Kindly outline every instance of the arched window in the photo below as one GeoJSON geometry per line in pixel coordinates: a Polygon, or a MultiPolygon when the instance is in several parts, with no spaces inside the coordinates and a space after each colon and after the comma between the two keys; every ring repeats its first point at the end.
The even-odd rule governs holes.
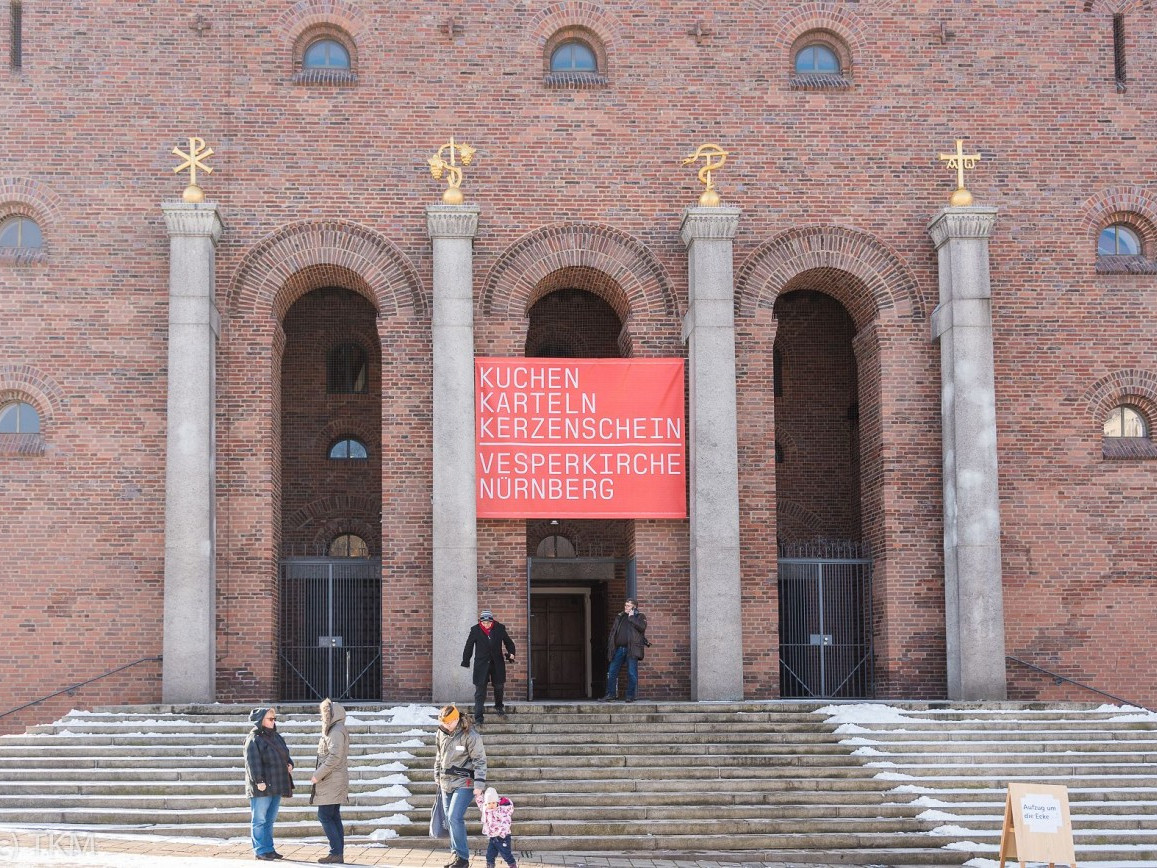
{"type": "Polygon", "coordinates": [[[568,538],[556,534],[544,538],[537,547],[535,556],[542,558],[573,558],[577,555],[574,545],[568,538]]]}
{"type": "Polygon", "coordinates": [[[368,451],[364,443],[357,439],[350,437],[339,441],[330,448],[328,458],[342,460],[361,460],[368,459],[368,451]]]}
{"type": "Polygon", "coordinates": [[[352,534],[343,534],[336,537],[330,544],[328,552],[328,557],[369,558],[369,551],[366,542],[359,536],[352,534]]]}
{"type": "Polygon", "coordinates": [[[1120,405],[1112,410],[1104,422],[1103,433],[1106,438],[1148,438],[1148,426],[1144,415],[1136,408],[1129,405],[1120,405]]]}
{"type": "Polygon", "coordinates": [[[589,45],[579,40],[571,39],[560,44],[553,50],[550,60],[550,72],[571,72],[598,73],[598,66],[596,54],[589,45]]]}
{"type": "Polygon", "coordinates": [[[1097,252],[1098,256],[1129,255],[1136,256],[1142,253],[1141,243],[1139,234],[1132,228],[1125,224],[1117,223],[1109,226],[1102,230],[1098,239],[1097,252]]]}
{"type": "Polygon", "coordinates": [[[26,250],[39,250],[43,244],[42,234],[39,225],[31,218],[20,215],[13,215],[0,222],[0,248],[26,250]]]}
{"type": "Polygon", "coordinates": [[[795,73],[803,75],[833,74],[837,75],[841,73],[841,64],[835,51],[828,45],[818,42],[813,42],[800,49],[795,55],[795,73]]]}
{"type": "Polygon", "coordinates": [[[332,393],[365,393],[368,389],[368,363],[366,351],[358,343],[345,343],[331,349],[327,358],[327,392],[332,393]]]}
{"type": "Polygon", "coordinates": [[[39,415],[32,405],[22,402],[11,402],[0,408],[0,433],[15,433],[19,434],[36,433],[40,432],[40,422],[39,415]]]}
{"type": "Polygon", "coordinates": [[[320,38],[310,43],[302,55],[302,69],[316,69],[351,70],[350,54],[347,48],[334,38],[320,38]]]}

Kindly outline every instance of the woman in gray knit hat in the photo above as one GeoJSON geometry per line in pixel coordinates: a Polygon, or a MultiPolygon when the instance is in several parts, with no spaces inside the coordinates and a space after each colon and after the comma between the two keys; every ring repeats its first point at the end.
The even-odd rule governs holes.
{"type": "Polygon", "coordinates": [[[276,729],[277,710],[272,707],[255,708],[248,718],[255,724],[245,741],[246,792],[251,808],[251,838],[256,860],[271,861],[284,858],[274,850],[272,830],[279,808],[281,798],[291,796],[293,788],[292,774],[293,764],[286,744],[276,729]]]}

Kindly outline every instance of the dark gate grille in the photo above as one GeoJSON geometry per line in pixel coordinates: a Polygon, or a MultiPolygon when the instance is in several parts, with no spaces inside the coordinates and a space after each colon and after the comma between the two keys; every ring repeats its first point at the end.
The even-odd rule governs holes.
{"type": "Polygon", "coordinates": [[[874,694],[874,678],[871,611],[872,599],[871,583],[872,563],[868,546],[852,542],[781,546],[778,567],[780,657],[780,684],[782,697],[851,698],[871,698],[874,694]]]}
{"type": "Polygon", "coordinates": [[[281,625],[280,676],[281,699],[285,701],[311,701],[328,697],[345,700],[379,700],[381,696],[381,569],[379,559],[314,559],[288,559],[280,564],[281,625]]]}

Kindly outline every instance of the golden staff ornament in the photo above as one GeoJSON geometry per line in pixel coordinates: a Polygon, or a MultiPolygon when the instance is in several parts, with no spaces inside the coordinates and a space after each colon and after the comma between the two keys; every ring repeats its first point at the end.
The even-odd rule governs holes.
{"type": "Polygon", "coordinates": [[[456,143],[452,136],[449,142],[441,146],[436,153],[427,159],[432,177],[439,180],[446,174],[448,185],[442,196],[443,203],[451,205],[460,205],[463,201],[463,195],[460,189],[463,178],[463,171],[457,164],[459,160],[464,167],[470,165],[477,150],[464,143],[456,143]]]}
{"type": "Polygon", "coordinates": [[[205,141],[198,137],[190,137],[188,153],[183,152],[177,147],[173,148],[172,153],[185,161],[174,168],[172,172],[177,173],[188,170],[190,174],[190,182],[182,194],[182,199],[189,203],[198,203],[203,202],[205,197],[203,189],[196,182],[196,174],[199,169],[210,175],[214,170],[202,161],[214,153],[213,149],[206,147],[205,141]]]}
{"type": "Polygon", "coordinates": [[[964,186],[964,171],[973,169],[981,159],[981,154],[966,155],[963,151],[963,140],[956,139],[956,152],[952,154],[939,154],[939,160],[946,162],[948,168],[956,170],[957,174],[957,188],[950,197],[950,205],[957,207],[963,207],[971,205],[973,201],[973,195],[964,186]]]}
{"type": "Polygon", "coordinates": [[[708,207],[715,207],[721,204],[721,198],[713,183],[712,172],[723,167],[729,155],[722,147],[716,144],[703,144],[693,153],[682,160],[682,165],[692,164],[700,159],[704,159],[704,166],[699,169],[698,178],[705,186],[705,191],[700,195],[698,205],[708,207]]]}

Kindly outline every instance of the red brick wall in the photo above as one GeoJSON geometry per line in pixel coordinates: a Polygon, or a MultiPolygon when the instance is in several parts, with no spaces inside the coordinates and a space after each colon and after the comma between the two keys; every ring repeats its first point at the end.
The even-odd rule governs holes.
{"type": "MultiPolygon", "coordinates": [[[[861,525],[875,552],[881,696],[944,695],[938,348],[928,334],[937,295],[936,259],[925,229],[954,184],[935,156],[960,136],[985,158],[967,179],[979,202],[1000,208],[991,253],[1008,651],[1133,699],[1157,701],[1145,665],[1153,649],[1157,461],[1104,461],[1093,387],[1126,371],[1157,372],[1153,274],[1098,275],[1093,251],[1098,228],[1123,202],[1155,222],[1157,22],[1140,1],[1039,6],[977,1],[943,34],[934,8],[895,3],[798,4],[774,1],[708,11],[695,2],[498,5],[468,0],[455,9],[463,33],[449,40],[442,12],[388,2],[215,3],[204,36],[188,28],[193,16],[141,2],[93,0],[25,8],[23,69],[0,76],[0,110],[10,119],[0,160],[0,209],[32,213],[45,229],[45,257],[29,264],[0,261],[0,392],[15,384],[46,416],[44,456],[0,454],[0,560],[7,598],[0,629],[16,650],[0,669],[12,705],[161,649],[168,243],[157,202],[180,194],[169,149],[196,133],[217,150],[204,184],[227,224],[218,252],[217,292],[223,327],[218,358],[218,683],[222,699],[269,697],[275,670],[276,564],[282,533],[280,322],[296,297],[322,286],[341,286],[369,299],[377,312],[383,369],[393,374],[382,390],[383,581],[398,666],[384,684],[389,696],[421,698],[429,687],[430,246],[422,208],[440,195],[423,162],[451,134],[480,148],[463,190],[483,210],[474,247],[478,354],[522,355],[533,296],[559,288],[551,274],[586,267],[615,283],[623,355],[678,356],[687,289],[679,219],[700,188],[677,158],[705,140],[719,140],[735,157],[716,177],[725,202],[743,207],[736,247],[746,685],[754,697],[774,693],[770,540],[776,521],[767,310],[809,264],[791,251],[823,237],[823,262],[843,275],[830,289],[856,324],[861,444],[861,525]],[[575,90],[543,86],[541,46],[565,26],[588,26],[604,43],[609,85],[575,90]],[[319,22],[343,27],[358,46],[356,87],[292,85],[294,42],[319,22]],[[841,35],[852,59],[850,90],[797,90],[789,85],[789,47],[811,27],[841,35]],[[1113,79],[1111,14],[1126,14],[1129,88],[1118,94],[1113,79]]],[[[685,522],[635,534],[641,583],[659,581],[653,620],[674,624],[686,585],[685,522]]],[[[526,527],[493,522],[481,528],[480,578],[499,589],[521,574],[526,527]]],[[[105,691],[109,700],[159,700],[159,686],[149,681],[105,691]]],[[[1047,680],[1014,673],[1014,689],[1027,697],[1049,688],[1047,680]]],[[[674,696],[687,677],[655,656],[674,696]]]]}

